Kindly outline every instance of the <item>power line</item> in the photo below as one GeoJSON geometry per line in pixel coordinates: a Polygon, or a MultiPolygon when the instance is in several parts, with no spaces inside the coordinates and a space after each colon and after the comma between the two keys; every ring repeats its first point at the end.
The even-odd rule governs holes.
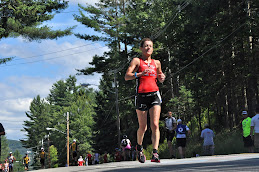
{"type": "Polygon", "coordinates": [[[71,48],[66,49],[64,50],[56,51],[44,54],[37,55],[33,56],[26,57],[17,59],[13,59],[12,61],[22,60],[25,59],[36,58],[42,56],[50,55],[53,54],[67,51],[83,47],[95,44],[96,43],[90,43],[88,44],[87,44],[71,48]]]}
{"type": "Polygon", "coordinates": [[[62,56],[61,56],[50,58],[39,60],[34,61],[30,62],[27,62],[14,64],[6,65],[8,64],[0,66],[1,67],[14,66],[18,65],[22,65],[27,64],[40,62],[45,61],[52,60],[64,57],[73,55],[78,54],[79,54],[91,51],[92,50],[96,50],[97,48],[101,49],[99,48],[103,48],[107,46],[103,46],[99,47],[96,47],[92,49],[88,50],[75,53],[62,56]]]}

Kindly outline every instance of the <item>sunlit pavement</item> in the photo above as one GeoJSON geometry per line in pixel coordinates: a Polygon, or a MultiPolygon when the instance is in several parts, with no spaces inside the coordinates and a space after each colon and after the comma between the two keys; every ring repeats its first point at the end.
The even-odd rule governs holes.
{"type": "Polygon", "coordinates": [[[158,171],[156,172],[163,171],[184,171],[182,172],[191,171],[223,171],[221,172],[230,171],[241,171],[245,172],[250,171],[259,171],[259,153],[253,154],[241,154],[223,155],[209,156],[181,159],[161,159],[161,163],[155,163],[148,160],[144,163],[140,163],[137,161],[128,161],[108,163],[88,166],[78,167],[76,166],[56,168],[40,170],[33,170],[39,172],[72,172],[95,171],[123,171],[127,172],[132,171],[144,171],[158,171]]]}

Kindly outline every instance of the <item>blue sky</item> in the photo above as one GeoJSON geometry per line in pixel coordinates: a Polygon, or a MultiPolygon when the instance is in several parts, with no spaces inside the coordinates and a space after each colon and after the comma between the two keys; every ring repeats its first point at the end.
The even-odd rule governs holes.
{"type": "MultiPolygon", "coordinates": [[[[0,121],[3,125],[6,131],[6,135],[7,139],[19,140],[20,139],[25,138],[25,133],[21,132],[23,121],[28,120],[25,114],[29,109],[30,104],[33,98],[39,95],[43,98],[47,97],[52,85],[59,80],[68,78],[69,75],[76,75],[76,69],[81,69],[87,67],[95,54],[100,55],[109,49],[102,43],[94,43],[81,40],[72,35],[55,40],[43,40],[40,42],[29,42],[21,37],[4,39],[0,40],[0,57],[15,57],[15,59],[5,65],[0,65],[0,105],[0,121]]],[[[72,15],[77,13],[78,9],[77,3],[79,3],[85,6],[86,2],[92,5],[99,0],[70,0],[69,7],[63,12],[56,15],[54,19],[48,22],[43,23],[53,27],[53,29],[64,29],[71,26],[77,25],[77,28],[73,31],[76,33],[90,33],[94,34],[93,30],[85,27],[74,21],[72,15]]],[[[100,75],[96,75],[92,76],[77,76],[78,84],[83,83],[99,84],[100,75]]]]}

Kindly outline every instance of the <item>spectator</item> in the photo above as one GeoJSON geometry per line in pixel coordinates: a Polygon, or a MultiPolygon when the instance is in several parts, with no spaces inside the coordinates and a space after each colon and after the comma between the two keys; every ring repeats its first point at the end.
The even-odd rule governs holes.
{"type": "Polygon", "coordinates": [[[4,164],[0,163],[0,172],[4,171],[3,170],[3,165],[4,164]]]}
{"type": "Polygon", "coordinates": [[[92,165],[92,156],[90,152],[88,152],[88,164],[91,165],[92,165]]]}
{"type": "Polygon", "coordinates": [[[104,163],[107,163],[108,161],[108,157],[107,152],[105,152],[103,157],[104,163]]]}
{"type": "Polygon", "coordinates": [[[124,160],[125,161],[130,159],[131,142],[130,141],[127,137],[127,135],[123,135],[123,138],[121,142],[121,147],[123,152],[122,152],[124,160]]]}
{"type": "Polygon", "coordinates": [[[88,154],[87,152],[85,159],[85,166],[88,166],[88,154]]]}
{"type": "Polygon", "coordinates": [[[81,155],[78,160],[78,166],[83,166],[84,162],[85,162],[82,157],[81,155]]]}
{"type": "Polygon", "coordinates": [[[99,164],[99,153],[96,152],[94,155],[94,162],[95,164],[99,164]]]}
{"type": "Polygon", "coordinates": [[[256,115],[252,118],[251,122],[251,126],[250,135],[254,141],[254,146],[257,151],[258,151],[259,147],[259,103],[256,107],[256,115]],[[253,134],[254,132],[254,136],[253,134]]]}
{"type": "Polygon", "coordinates": [[[41,168],[44,169],[45,167],[45,160],[46,154],[43,147],[42,149],[41,147],[40,158],[41,168]]]}
{"type": "Polygon", "coordinates": [[[201,138],[205,139],[204,140],[203,147],[203,155],[214,155],[214,143],[213,138],[215,137],[214,133],[210,128],[209,130],[209,125],[207,124],[205,124],[204,127],[206,129],[202,130],[201,134],[201,138]]]}
{"type": "Polygon", "coordinates": [[[9,166],[8,159],[6,159],[4,165],[4,172],[9,172],[9,166]]]}
{"type": "Polygon", "coordinates": [[[134,146],[131,147],[132,161],[135,161],[136,159],[136,147],[134,146]]]}
{"type": "Polygon", "coordinates": [[[115,155],[115,160],[116,162],[120,162],[121,160],[121,154],[119,148],[114,149],[116,150],[115,155]]]}
{"type": "Polygon", "coordinates": [[[180,119],[178,119],[177,122],[178,123],[176,131],[176,140],[178,149],[180,156],[180,158],[185,158],[185,153],[186,141],[186,137],[188,133],[189,136],[190,132],[190,128],[189,130],[188,126],[182,124],[182,120],[180,119]]]}
{"type": "Polygon", "coordinates": [[[76,165],[77,159],[77,144],[75,139],[74,138],[72,145],[71,143],[70,148],[72,155],[72,165],[76,165]]]}
{"type": "Polygon", "coordinates": [[[250,133],[251,127],[251,119],[248,115],[247,111],[242,111],[243,120],[242,123],[243,137],[244,147],[248,148],[248,150],[250,153],[254,152],[254,143],[250,135],[251,131],[250,133]]]}
{"type": "Polygon", "coordinates": [[[172,112],[170,111],[169,110],[167,114],[168,116],[165,120],[166,133],[168,146],[169,151],[170,155],[170,158],[175,158],[175,153],[172,145],[172,141],[175,135],[175,130],[177,127],[177,123],[175,118],[173,117],[172,116],[172,112]]]}

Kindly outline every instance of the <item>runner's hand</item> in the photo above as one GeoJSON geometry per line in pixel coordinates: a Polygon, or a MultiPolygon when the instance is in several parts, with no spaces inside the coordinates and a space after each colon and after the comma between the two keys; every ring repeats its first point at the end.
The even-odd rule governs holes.
{"type": "Polygon", "coordinates": [[[165,79],[165,75],[163,73],[159,73],[161,74],[158,74],[158,80],[162,83],[163,83],[165,79]]]}

